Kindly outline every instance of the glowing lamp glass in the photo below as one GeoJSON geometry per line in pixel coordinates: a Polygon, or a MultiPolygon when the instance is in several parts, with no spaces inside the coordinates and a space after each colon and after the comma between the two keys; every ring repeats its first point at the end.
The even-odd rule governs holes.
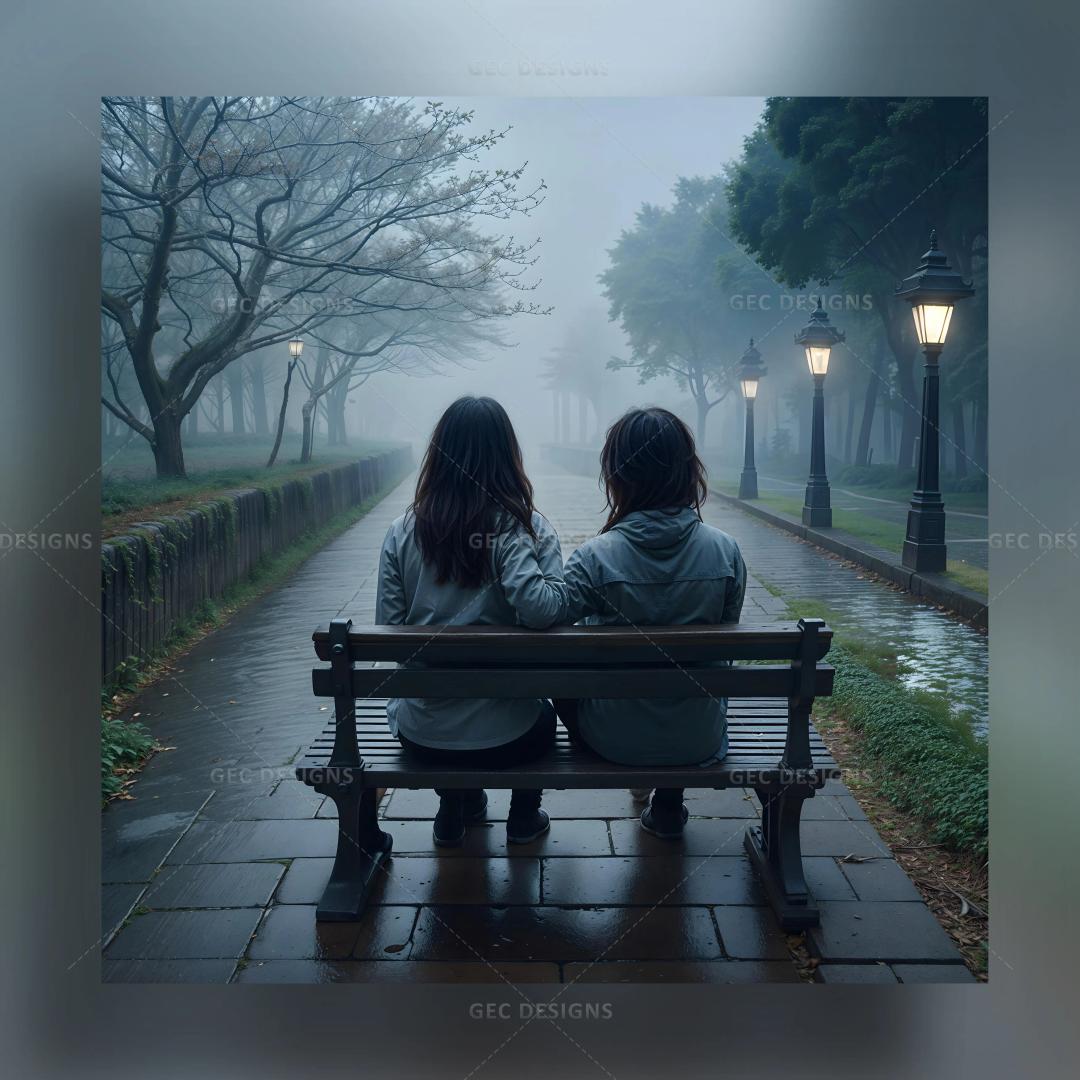
{"type": "Polygon", "coordinates": [[[918,338],[920,345],[944,345],[951,320],[953,305],[921,303],[913,306],[913,314],[918,338]]]}
{"type": "Polygon", "coordinates": [[[826,376],[828,369],[831,351],[831,346],[806,346],[805,351],[809,369],[813,376],[826,376]]]}
{"type": "Polygon", "coordinates": [[[289,341],[288,346],[290,355],[294,360],[300,357],[302,353],[304,344],[302,340],[298,338],[289,341]]]}
{"type": "Polygon", "coordinates": [[[746,400],[754,400],[757,395],[759,381],[757,376],[745,377],[741,379],[741,386],[743,395],[746,400]]]}

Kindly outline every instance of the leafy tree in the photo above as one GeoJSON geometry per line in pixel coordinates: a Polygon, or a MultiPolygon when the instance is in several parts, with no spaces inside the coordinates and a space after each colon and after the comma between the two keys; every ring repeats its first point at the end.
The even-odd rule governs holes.
{"type": "Polygon", "coordinates": [[[103,247],[102,309],[119,330],[147,412],[114,391],[103,395],[103,406],[146,439],[153,449],[158,476],[184,475],[181,423],[209,383],[239,357],[298,335],[311,335],[352,319],[389,315],[498,320],[536,307],[501,300],[501,288],[528,289],[521,277],[533,263],[532,245],[479,231],[484,222],[500,222],[529,212],[539,203],[542,184],[524,193],[517,191],[523,170],[481,169],[476,163],[506,132],[468,130],[473,114],[431,102],[421,109],[394,99],[249,97],[105,98],[102,105],[103,247]]]}
{"type": "MultiPolygon", "coordinates": [[[[916,349],[907,307],[893,299],[894,284],[909,273],[926,247],[931,224],[937,227],[954,265],[967,276],[986,249],[987,211],[987,115],[985,98],[770,98],[760,127],[746,141],[743,156],[728,177],[732,232],[751,254],[787,284],[802,288],[812,281],[847,281],[857,275],[861,288],[870,293],[895,365],[896,384],[905,408],[900,447],[900,463],[910,463],[918,418],[915,379],[916,349]]],[[[985,338],[985,327],[973,326],[972,339],[985,338]]]]}

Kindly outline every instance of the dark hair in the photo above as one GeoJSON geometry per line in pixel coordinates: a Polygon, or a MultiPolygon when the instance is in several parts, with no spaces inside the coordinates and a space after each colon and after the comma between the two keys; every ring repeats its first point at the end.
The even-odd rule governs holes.
{"type": "Polygon", "coordinates": [[[532,537],[533,488],[525,473],[519,443],[506,410],[493,398],[465,396],[452,403],[437,422],[420,468],[412,511],[415,517],[414,534],[424,561],[434,566],[438,583],[454,582],[464,587],[477,587],[493,577],[492,545],[496,537],[521,525],[532,537]]]}
{"type": "Polygon", "coordinates": [[[693,435],[685,423],[667,409],[651,407],[629,410],[609,428],[601,455],[601,466],[609,513],[602,532],[607,532],[632,512],[657,509],[676,510],[690,506],[699,514],[707,493],[706,468],[697,454],[693,435]]]}

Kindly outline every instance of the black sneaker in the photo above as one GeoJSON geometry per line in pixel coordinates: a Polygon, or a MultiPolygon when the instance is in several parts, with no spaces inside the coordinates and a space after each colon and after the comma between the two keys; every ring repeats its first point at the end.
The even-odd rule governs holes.
{"type": "Polygon", "coordinates": [[[469,823],[485,821],[488,804],[488,797],[485,791],[481,790],[477,792],[468,792],[465,797],[463,805],[464,820],[469,823]]]}
{"type": "Polygon", "coordinates": [[[550,830],[550,820],[548,814],[541,808],[523,815],[509,817],[507,821],[507,843],[512,844],[528,844],[550,830]]]}
{"type": "Polygon", "coordinates": [[[435,817],[433,825],[433,836],[434,844],[439,847],[458,847],[464,842],[466,830],[463,800],[459,797],[445,798],[440,799],[440,808],[435,817]]]}
{"type": "Polygon", "coordinates": [[[658,811],[651,804],[642,811],[640,818],[641,827],[647,832],[659,838],[673,840],[680,839],[683,834],[685,824],[688,819],[688,811],[685,805],[681,806],[678,812],[662,809],[658,811]]]}

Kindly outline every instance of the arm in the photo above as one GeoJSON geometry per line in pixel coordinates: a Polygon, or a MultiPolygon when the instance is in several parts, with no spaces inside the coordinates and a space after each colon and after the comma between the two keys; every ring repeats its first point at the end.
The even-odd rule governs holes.
{"type": "Polygon", "coordinates": [[[378,625],[403,625],[406,621],[407,608],[404,587],[398,562],[396,541],[393,525],[386,535],[380,555],[375,620],[378,625]]]}
{"type": "Polygon", "coordinates": [[[594,585],[590,571],[590,562],[583,554],[583,548],[578,548],[571,556],[566,566],[565,575],[568,592],[568,604],[565,620],[568,624],[573,624],[591,615],[603,613],[606,607],[603,597],[599,589],[594,585]]]}
{"type": "Polygon", "coordinates": [[[746,568],[740,551],[736,545],[732,561],[734,573],[733,577],[728,579],[726,596],[721,621],[725,623],[739,621],[744,600],[746,583],[746,568]]]}
{"type": "Polygon", "coordinates": [[[519,527],[499,537],[495,550],[495,569],[507,600],[514,609],[523,625],[533,629],[544,629],[565,620],[567,589],[563,578],[561,550],[557,534],[542,520],[535,541],[519,527]]]}

